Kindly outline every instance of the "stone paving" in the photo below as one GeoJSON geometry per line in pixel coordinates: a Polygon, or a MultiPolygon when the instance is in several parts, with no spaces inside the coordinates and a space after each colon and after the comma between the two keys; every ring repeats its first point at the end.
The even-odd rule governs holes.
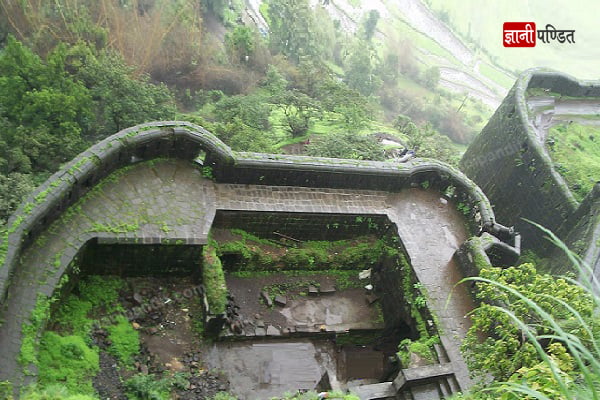
{"type": "Polygon", "coordinates": [[[25,250],[9,291],[9,296],[1,315],[4,322],[0,328],[0,380],[19,381],[23,368],[17,361],[22,339],[21,328],[23,323],[27,323],[39,293],[50,296],[73,257],[89,239],[98,238],[106,242],[117,241],[132,243],[162,243],[166,240],[192,244],[205,244],[216,210],[235,210],[366,214],[386,215],[397,225],[400,237],[406,248],[417,276],[429,293],[429,307],[438,316],[443,344],[448,354],[460,386],[466,389],[470,384],[467,371],[459,351],[460,342],[470,323],[464,316],[473,306],[465,287],[452,288],[462,277],[452,259],[453,252],[468,238],[464,217],[450,204],[441,201],[438,193],[421,189],[408,189],[398,193],[376,191],[253,185],[219,184],[202,177],[197,168],[185,161],[168,160],[141,164],[106,182],[71,208],[73,212],[54,223],[37,243],[25,250]]]}

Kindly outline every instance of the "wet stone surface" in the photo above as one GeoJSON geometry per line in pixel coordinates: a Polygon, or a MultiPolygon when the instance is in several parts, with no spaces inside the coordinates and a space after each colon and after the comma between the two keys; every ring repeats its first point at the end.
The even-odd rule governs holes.
{"type": "Polygon", "coordinates": [[[267,277],[245,278],[227,277],[227,286],[235,301],[236,308],[235,323],[230,323],[230,332],[235,333],[231,327],[239,323],[244,331],[237,334],[241,336],[248,336],[248,332],[253,333],[257,336],[279,336],[283,334],[318,332],[342,332],[354,329],[383,329],[383,322],[381,312],[376,302],[368,292],[360,288],[351,288],[343,290],[335,290],[335,277],[324,275],[290,276],[283,274],[272,274],[267,277]],[[288,290],[285,294],[274,295],[263,289],[266,285],[293,285],[297,288],[288,290]],[[316,285],[326,289],[326,293],[318,293],[316,285]],[[311,294],[310,289],[311,285],[315,291],[311,294]],[[273,296],[275,301],[268,302],[273,296]]]}

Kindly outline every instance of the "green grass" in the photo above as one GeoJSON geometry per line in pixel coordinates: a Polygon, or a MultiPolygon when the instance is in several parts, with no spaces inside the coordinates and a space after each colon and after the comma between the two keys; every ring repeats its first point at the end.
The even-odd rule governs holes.
{"type": "Polygon", "coordinates": [[[502,71],[498,68],[491,65],[485,62],[481,62],[479,65],[479,69],[482,74],[490,79],[499,85],[507,89],[511,88],[515,82],[516,78],[508,75],[502,71]]]}
{"type": "Polygon", "coordinates": [[[549,135],[555,142],[554,146],[550,147],[549,153],[555,164],[555,169],[563,176],[577,200],[580,201],[590,192],[595,182],[600,181],[600,127],[584,125],[575,122],[570,124],[563,124],[555,126],[550,129],[549,135]]]}
{"type": "MultiPolygon", "coordinates": [[[[44,391],[58,384],[63,386],[71,393],[94,394],[91,378],[98,372],[98,349],[91,346],[90,331],[103,315],[113,315],[123,310],[119,303],[119,290],[123,288],[124,282],[121,278],[106,276],[88,276],[78,283],[77,294],[72,293],[62,302],[52,316],[52,328],[56,331],[46,331],[42,337],[39,352],[25,342],[22,350],[29,361],[38,363],[40,374],[39,384],[35,396],[42,396],[44,391]]],[[[140,351],[138,334],[125,317],[119,316],[115,319],[116,325],[105,325],[112,343],[108,350],[126,364],[131,362],[132,356],[140,351]]],[[[48,308],[42,304],[39,312],[47,316],[48,308]]]]}
{"type": "MultiPolygon", "coordinates": [[[[26,388],[21,396],[21,400],[97,400],[97,397],[93,395],[85,395],[77,392],[71,393],[64,385],[56,384],[41,388],[37,385],[30,385],[26,388]]],[[[1,397],[7,400],[13,400],[12,396],[1,397]]]]}
{"type": "Polygon", "coordinates": [[[109,334],[109,338],[112,343],[108,350],[112,354],[118,358],[124,365],[128,366],[132,363],[134,355],[138,354],[140,349],[139,334],[132,326],[128,319],[120,315],[116,319],[116,324],[109,326],[106,328],[109,334]]]}
{"type": "Polygon", "coordinates": [[[293,277],[300,277],[308,279],[318,276],[326,276],[335,277],[336,281],[336,286],[338,290],[342,290],[354,288],[359,288],[363,286],[363,282],[358,279],[358,270],[340,270],[332,269],[330,270],[320,270],[316,271],[298,270],[266,271],[238,271],[230,272],[226,275],[233,277],[246,279],[250,279],[262,277],[268,277],[276,275],[283,275],[293,277]]]}
{"type": "Polygon", "coordinates": [[[270,25],[269,6],[267,2],[262,2],[259,7],[259,11],[268,25],[270,25]]]}
{"type": "Polygon", "coordinates": [[[403,19],[403,15],[396,13],[395,17],[392,19],[392,23],[388,29],[395,35],[400,35],[401,38],[409,40],[414,46],[418,47],[435,56],[441,57],[448,61],[448,62],[457,66],[462,64],[447,50],[441,46],[434,40],[428,36],[416,30],[403,19]]]}

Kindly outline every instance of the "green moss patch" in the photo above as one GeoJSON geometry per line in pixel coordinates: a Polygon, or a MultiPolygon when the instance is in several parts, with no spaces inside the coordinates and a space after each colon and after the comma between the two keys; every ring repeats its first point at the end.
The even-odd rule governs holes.
{"type": "Polygon", "coordinates": [[[97,348],[93,348],[89,347],[81,336],[61,336],[54,332],[45,332],[42,338],[40,347],[39,368],[39,383],[42,385],[59,382],[65,386],[69,391],[76,393],[91,394],[95,393],[90,379],[99,371],[99,357],[97,348]]]}
{"type": "Polygon", "coordinates": [[[130,364],[133,360],[134,356],[139,353],[140,345],[139,334],[132,326],[128,319],[123,316],[118,316],[116,319],[116,324],[109,326],[106,328],[109,334],[109,338],[112,343],[108,350],[112,354],[115,356],[126,365],[130,364]]]}
{"type": "Polygon", "coordinates": [[[227,291],[224,274],[221,262],[217,254],[214,241],[211,241],[208,245],[204,247],[203,252],[202,280],[205,288],[205,292],[210,309],[213,314],[223,313],[225,311],[227,300],[227,291]]]}
{"type": "Polygon", "coordinates": [[[600,127],[574,123],[557,125],[550,129],[550,139],[554,141],[554,145],[548,145],[549,153],[554,163],[555,168],[565,179],[576,199],[580,202],[590,192],[595,182],[600,181],[600,127]]]}

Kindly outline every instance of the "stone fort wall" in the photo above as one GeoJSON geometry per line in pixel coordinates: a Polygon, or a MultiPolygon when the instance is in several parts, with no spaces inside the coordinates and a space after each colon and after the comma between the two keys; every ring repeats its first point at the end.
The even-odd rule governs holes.
{"type": "MultiPolygon", "coordinates": [[[[206,153],[202,164],[210,169],[210,174],[217,182],[249,184],[382,190],[395,192],[408,187],[417,187],[425,183],[443,192],[452,186],[457,199],[470,207],[472,224],[478,232],[505,229],[495,222],[494,213],[487,198],[477,186],[459,171],[444,163],[433,160],[418,159],[404,164],[253,153],[236,153],[203,128],[186,122],[168,121],[149,123],[126,129],[100,142],[81,154],[50,178],[27,199],[8,222],[8,231],[0,241],[0,305],[4,302],[12,275],[18,267],[18,259],[25,249],[62,214],[101,180],[117,169],[143,161],[162,157],[193,160],[202,152],[206,153]]],[[[187,244],[199,244],[188,238],[187,244]]],[[[146,237],[144,243],[151,244],[146,237]]]]}
{"type": "Polygon", "coordinates": [[[523,235],[525,248],[533,249],[543,255],[549,248],[549,243],[540,230],[523,220],[525,218],[535,222],[557,233],[560,237],[565,238],[582,217],[578,211],[579,205],[561,176],[555,171],[552,161],[544,149],[544,144],[537,137],[529,115],[526,100],[526,91],[531,88],[539,88],[566,96],[581,97],[600,97],[600,83],[579,81],[572,77],[558,72],[544,69],[531,69],[522,74],[480,134],[469,147],[461,161],[461,168],[485,193],[492,202],[497,218],[512,226],[523,235]]]}

